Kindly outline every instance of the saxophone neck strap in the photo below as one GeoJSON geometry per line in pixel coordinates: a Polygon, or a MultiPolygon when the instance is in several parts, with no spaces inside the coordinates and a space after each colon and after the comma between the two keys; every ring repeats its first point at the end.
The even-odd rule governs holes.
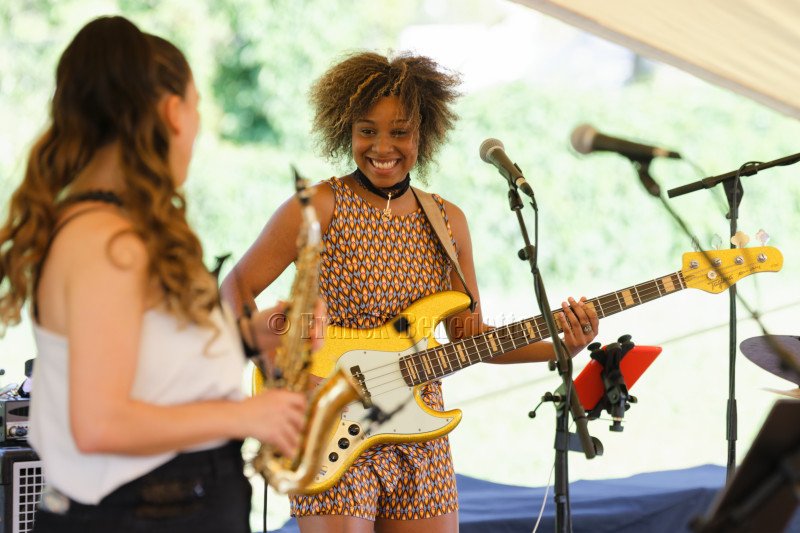
{"type": "Polygon", "coordinates": [[[440,206],[430,193],[421,190],[414,187],[410,187],[433,229],[439,241],[446,253],[461,282],[465,292],[469,297],[471,302],[469,310],[474,311],[477,306],[477,301],[473,296],[468,287],[462,270],[458,260],[458,257],[448,230],[445,223],[443,211],[440,206]]]}

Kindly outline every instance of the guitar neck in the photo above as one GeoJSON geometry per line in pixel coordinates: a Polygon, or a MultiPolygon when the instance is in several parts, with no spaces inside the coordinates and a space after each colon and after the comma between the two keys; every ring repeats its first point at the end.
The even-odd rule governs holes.
{"type": "MultiPolygon", "coordinates": [[[[549,334],[544,316],[538,316],[499,327],[484,333],[405,356],[400,359],[400,367],[406,383],[410,386],[419,385],[445,376],[479,362],[486,361],[502,354],[548,338],[549,334]]],[[[639,284],[586,301],[584,305],[592,307],[600,319],[622,311],[676,292],[687,288],[682,272],[678,271],[674,273],[639,284]]],[[[563,311],[559,309],[550,312],[554,315],[563,311]]],[[[556,320],[556,327],[562,332],[556,320]]]]}

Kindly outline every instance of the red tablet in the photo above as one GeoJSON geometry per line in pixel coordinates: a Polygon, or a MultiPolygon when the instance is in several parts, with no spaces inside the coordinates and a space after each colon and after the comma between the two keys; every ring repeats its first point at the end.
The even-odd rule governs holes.
{"type": "MultiPolygon", "coordinates": [[[[594,408],[603,396],[605,391],[601,375],[602,365],[596,361],[592,359],[574,380],[577,395],[584,409],[588,411],[594,408]]],[[[639,378],[661,352],[663,348],[655,346],[644,346],[636,345],[623,357],[620,363],[620,368],[629,391],[639,378]]]]}

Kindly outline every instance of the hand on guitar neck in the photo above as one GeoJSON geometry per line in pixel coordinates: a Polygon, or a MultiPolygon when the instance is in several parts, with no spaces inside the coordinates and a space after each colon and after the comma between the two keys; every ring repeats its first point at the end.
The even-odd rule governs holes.
{"type": "Polygon", "coordinates": [[[569,354],[573,357],[582,351],[598,334],[599,320],[597,313],[592,306],[584,305],[587,300],[584,296],[579,300],[570,297],[567,302],[562,302],[562,312],[554,314],[563,333],[563,340],[569,354]]]}

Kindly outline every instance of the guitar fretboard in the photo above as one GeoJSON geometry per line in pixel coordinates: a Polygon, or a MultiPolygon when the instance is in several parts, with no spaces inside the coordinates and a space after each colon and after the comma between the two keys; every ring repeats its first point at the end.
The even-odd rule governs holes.
{"type": "MultiPolygon", "coordinates": [[[[412,386],[419,385],[445,376],[474,364],[545,339],[549,336],[545,318],[540,315],[535,317],[498,327],[482,334],[452,342],[402,357],[399,362],[402,374],[407,385],[412,386]]],[[[678,271],[674,273],[586,301],[584,305],[593,307],[600,319],[686,288],[686,284],[682,272],[678,271]]],[[[559,309],[551,312],[554,315],[563,311],[559,309]]],[[[555,326],[561,331],[558,321],[555,326]]]]}

